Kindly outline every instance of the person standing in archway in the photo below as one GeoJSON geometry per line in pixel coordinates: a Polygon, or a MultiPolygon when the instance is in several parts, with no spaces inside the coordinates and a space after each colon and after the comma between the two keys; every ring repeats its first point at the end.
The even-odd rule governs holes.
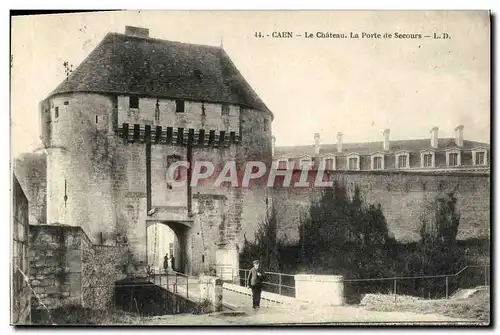
{"type": "Polygon", "coordinates": [[[164,270],[166,274],[168,271],[168,253],[166,253],[164,257],[163,264],[164,270]]]}
{"type": "Polygon", "coordinates": [[[263,275],[259,269],[259,261],[254,259],[253,264],[253,268],[249,270],[249,275],[247,279],[248,286],[252,289],[252,306],[254,310],[260,308],[261,293],[262,291],[263,275]]]}
{"type": "Polygon", "coordinates": [[[176,271],[175,262],[175,258],[172,254],[170,258],[171,263],[171,267],[173,271],[176,271]]]}

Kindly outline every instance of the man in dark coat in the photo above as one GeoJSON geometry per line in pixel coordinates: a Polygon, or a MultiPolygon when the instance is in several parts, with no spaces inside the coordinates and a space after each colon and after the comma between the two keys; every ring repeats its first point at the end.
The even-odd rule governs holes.
{"type": "Polygon", "coordinates": [[[259,270],[259,261],[254,259],[253,264],[253,268],[249,270],[249,275],[247,279],[247,285],[252,289],[252,295],[253,309],[258,309],[260,306],[261,293],[262,289],[263,278],[263,274],[259,270]]]}
{"type": "Polygon", "coordinates": [[[163,266],[166,273],[168,270],[168,253],[166,253],[166,255],[164,257],[163,266]]]}
{"type": "Polygon", "coordinates": [[[172,254],[171,257],[171,265],[172,271],[176,271],[175,260],[175,258],[172,254]]]}

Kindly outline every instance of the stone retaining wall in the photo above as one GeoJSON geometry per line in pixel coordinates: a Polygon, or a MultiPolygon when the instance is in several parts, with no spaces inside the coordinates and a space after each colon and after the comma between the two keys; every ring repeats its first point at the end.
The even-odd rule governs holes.
{"type": "Polygon", "coordinates": [[[35,293],[32,297],[32,308],[37,309],[46,307],[51,309],[70,304],[81,305],[94,309],[103,309],[108,307],[112,301],[115,280],[120,279],[119,262],[122,252],[121,248],[112,246],[94,246],[80,227],[61,225],[30,225],[30,284],[35,293]]]}

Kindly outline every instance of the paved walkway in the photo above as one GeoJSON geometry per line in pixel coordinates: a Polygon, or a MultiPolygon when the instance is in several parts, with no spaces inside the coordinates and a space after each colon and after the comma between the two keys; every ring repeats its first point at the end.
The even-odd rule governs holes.
{"type": "Polygon", "coordinates": [[[430,314],[424,315],[407,312],[382,312],[368,311],[358,307],[324,307],[310,306],[300,307],[283,305],[278,308],[274,306],[268,306],[264,303],[260,309],[255,311],[248,307],[244,307],[242,313],[230,314],[226,312],[200,315],[188,315],[184,314],[159,316],[142,321],[146,324],[183,325],[305,325],[309,324],[326,325],[473,325],[483,324],[477,321],[456,319],[430,314]]]}
{"type": "MultiPolygon", "coordinates": [[[[350,306],[317,306],[313,304],[302,303],[292,304],[283,304],[262,300],[260,310],[254,311],[251,307],[251,296],[224,289],[223,294],[223,302],[225,310],[229,309],[240,313],[216,313],[209,315],[169,315],[153,318],[147,323],[154,324],[218,324],[222,325],[237,324],[347,324],[377,324],[381,325],[394,324],[430,324],[438,325],[447,324],[481,324],[474,320],[457,319],[435,314],[420,314],[409,312],[382,312],[366,310],[360,307],[350,306]]],[[[188,278],[177,276],[177,293],[194,301],[200,301],[200,285],[197,277],[188,278]]],[[[166,288],[168,283],[168,289],[173,291],[176,283],[175,275],[162,275],[161,280],[161,286],[166,288]]],[[[156,276],[155,283],[160,284],[160,277],[156,276]]]]}
{"type": "MultiPolygon", "coordinates": [[[[177,276],[177,280],[174,275],[157,275],[154,280],[155,284],[172,291],[176,291],[176,293],[191,300],[199,302],[201,301],[201,290],[199,281],[197,277],[189,277],[189,282],[187,277],[177,276]]],[[[226,309],[236,310],[240,311],[245,310],[252,311],[252,303],[251,296],[245,295],[228,290],[223,290],[223,304],[226,309]]],[[[264,300],[262,300],[260,305],[275,308],[281,308],[281,304],[269,302],[264,300]]],[[[248,290],[249,294],[250,290],[248,290]]]]}

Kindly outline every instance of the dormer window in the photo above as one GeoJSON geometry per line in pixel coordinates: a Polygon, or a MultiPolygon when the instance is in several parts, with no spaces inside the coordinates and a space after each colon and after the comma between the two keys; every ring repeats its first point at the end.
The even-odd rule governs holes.
{"type": "Polygon", "coordinates": [[[423,168],[427,168],[434,167],[435,165],[435,155],[434,151],[423,151],[425,152],[421,152],[421,167],[423,168]]]}
{"type": "Polygon", "coordinates": [[[301,158],[299,162],[299,169],[302,170],[308,170],[310,169],[312,165],[312,161],[310,157],[305,157],[307,158],[301,158]]]}
{"type": "Polygon", "coordinates": [[[373,154],[371,157],[371,166],[372,170],[383,170],[384,168],[384,155],[380,153],[376,154],[373,154]]]}
{"type": "Polygon", "coordinates": [[[324,157],[325,169],[326,171],[330,171],[335,170],[335,158],[333,157],[326,157],[325,159],[324,157]]]}
{"type": "Polygon", "coordinates": [[[449,161],[448,165],[451,166],[458,166],[459,164],[459,154],[457,153],[451,153],[447,156],[449,156],[449,161]]]}
{"type": "Polygon", "coordinates": [[[360,163],[359,154],[355,154],[350,154],[347,159],[348,159],[348,170],[359,170],[360,168],[360,163]]]}
{"type": "Polygon", "coordinates": [[[483,152],[476,152],[475,155],[475,161],[476,165],[485,165],[485,153],[483,152]]]}
{"type": "Polygon", "coordinates": [[[288,168],[288,160],[286,159],[279,159],[278,162],[277,167],[278,165],[278,170],[287,170],[288,168]]]}
{"type": "Polygon", "coordinates": [[[131,96],[130,98],[129,96],[129,108],[138,109],[139,107],[139,98],[135,96],[131,96]]]}
{"type": "Polygon", "coordinates": [[[460,166],[461,164],[461,154],[460,150],[455,149],[446,152],[446,164],[449,166],[460,166]]]}
{"type": "Polygon", "coordinates": [[[375,157],[373,157],[373,161],[372,168],[374,170],[379,170],[383,169],[383,157],[379,156],[375,157]]]}
{"type": "Polygon", "coordinates": [[[472,161],[473,165],[487,165],[487,150],[482,148],[477,148],[479,149],[473,149],[472,152],[472,161]]]}
{"type": "Polygon", "coordinates": [[[396,161],[396,166],[398,169],[402,169],[409,168],[409,152],[403,151],[399,152],[398,151],[395,155],[396,161]]]}

